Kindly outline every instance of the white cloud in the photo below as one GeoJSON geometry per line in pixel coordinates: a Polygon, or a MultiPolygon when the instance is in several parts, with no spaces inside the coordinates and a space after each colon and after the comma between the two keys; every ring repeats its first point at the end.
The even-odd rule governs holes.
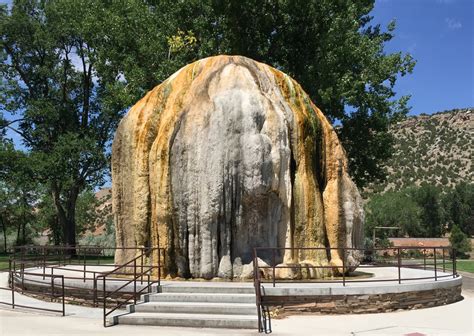
{"type": "Polygon", "coordinates": [[[455,19],[451,18],[445,18],[445,22],[450,30],[462,29],[462,23],[459,21],[455,19]]]}

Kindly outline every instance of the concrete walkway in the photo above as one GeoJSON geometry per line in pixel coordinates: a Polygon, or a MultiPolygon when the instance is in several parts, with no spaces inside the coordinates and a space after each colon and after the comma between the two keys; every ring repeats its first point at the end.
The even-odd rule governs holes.
{"type": "MultiPolygon", "coordinates": [[[[272,321],[273,335],[348,335],[358,336],[407,335],[415,333],[427,335],[440,335],[445,336],[462,335],[470,336],[474,335],[473,319],[474,315],[474,293],[470,291],[463,291],[465,299],[457,303],[441,307],[381,314],[341,315],[328,316],[312,315],[292,316],[284,319],[272,321]]],[[[102,310],[97,308],[91,308],[72,305],[67,305],[66,310],[68,316],[62,317],[57,314],[20,309],[11,310],[9,306],[0,306],[0,335],[89,335],[113,335],[117,336],[134,334],[183,335],[259,335],[256,331],[217,329],[196,329],[165,327],[119,325],[107,328],[102,328],[102,310]]],[[[17,303],[45,307],[45,303],[16,293],[17,303]]],[[[0,290],[0,301],[10,301],[10,291],[0,290]]],[[[6,287],[7,273],[0,273],[0,286],[6,287]]],[[[50,307],[60,308],[60,304],[46,303],[50,307]]]]}

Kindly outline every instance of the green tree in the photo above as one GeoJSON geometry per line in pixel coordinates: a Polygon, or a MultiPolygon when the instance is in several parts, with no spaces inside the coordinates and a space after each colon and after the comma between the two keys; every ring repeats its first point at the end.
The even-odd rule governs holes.
{"type": "Polygon", "coordinates": [[[390,155],[391,139],[387,132],[388,125],[407,112],[407,97],[395,99],[394,86],[397,78],[412,71],[414,63],[410,55],[401,53],[385,54],[383,45],[392,39],[395,25],[391,22],[385,30],[371,23],[370,13],[375,0],[351,1],[252,0],[156,1],[127,0],[123,1],[64,0],[47,1],[15,0],[10,10],[4,5],[0,7],[1,64],[0,107],[12,117],[2,121],[2,129],[9,128],[21,135],[35,165],[35,177],[49,193],[54,209],[53,221],[61,230],[61,242],[74,246],[76,239],[76,204],[81,191],[101,184],[108,168],[110,142],[118,122],[126,109],[147,91],[185,64],[196,59],[217,54],[240,54],[269,64],[288,73],[301,83],[313,100],[333,122],[339,121],[342,126],[338,130],[349,155],[353,175],[360,186],[370,179],[384,176],[379,164],[390,155]]]}
{"type": "Polygon", "coordinates": [[[90,190],[85,190],[79,195],[76,210],[77,208],[76,225],[76,233],[81,234],[87,231],[91,231],[95,230],[96,223],[98,220],[98,215],[97,209],[100,204],[100,202],[95,196],[94,192],[90,190]]]}
{"type": "Polygon", "coordinates": [[[63,237],[62,230],[58,221],[58,217],[50,193],[46,192],[41,195],[39,200],[37,203],[37,207],[38,211],[36,221],[36,227],[43,229],[49,228],[49,240],[55,245],[60,245],[62,241],[63,237]]]}
{"type": "Polygon", "coordinates": [[[420,218],[422,210],[418,205],[406,192],[388,192],[381,195],[373,195],[367,203],[365,207],[366,213],[366,223],[365,228],[367,237],[372,237],[373,229],[378,226],[381,227],[396,227],[400,230],[391,230],[390,232],[380,231],[377,237],[382,237],[387,235],[394,236],[403,237],[407,235],[411,237],[423,237],[426,233],[421,223],[420,218]]]}
{"type": "MultiPolygon", "coordinates": [[[[398,53],[386,54],[383,46],[394,37],[395,23],[390,21],[385,30],[379,25],[371,25],[371,13],[375,0],[352,1],[348,0],[335,1],[269,0],[207,0],[179,2],[173,1],[153,2],[149,9],[154,22],[135,38],[122,28],[118,38],[110,38],[109,52],[125,55],[112,59],[122,63],[125,77],[146,91],[182,66],[195,59],[218,54],[232,54],[243,55],[271,65],[289,74],[299,81],[314,101],[332,121],[341,123],[338,132],[349,155],[352,174],[359,186],[365,185],[369,180],[386,176],[381,164],[392,154],[392,137],[388,132],[389,125],[405,115],[408,110],[408,96],[395,99],[394,87],[398,77],[412,72],[415,62],[409,54],[398,53]],[[175,39],[184,40],[187,35],[193,43],[177,43],[181,48],[174,48],[175,39]],[[170,58],[170,50],[175,51],[170,58]]],[[[125,26],[128,8],[124,6],[115,10],[121,15],[112,22],[125,26]]]]}
{"type": "MultiPolygon", "coordinates": [[[[375,1],[371,0],[357,1],[334,1],[330,0],[316,1],[289,0],[281,1],[231,0],[231,1],[211,1],[215,18],[213,28],[220,39],[211,48],[212,53],[241,54],[270,64],[288,73],[301,83],[312,99],[332,121],[339,120],[343,126],[337,130],[349,155],[352,174],[360,187],[373,178],[383,178],[385,174],[380,165],[391,155],[392,138],[387,131],[389,124],[406,114],[408,97],[394,99],[394,86],[398,76],[403,76],[412,71],[415,63],[409,54],[396,53],[388,54],[384,52],[384,44],[393,38],[395,23],[390,21],[385,31],[380,25],[371,25],[371,14],[375,1]]],[[[205,39],[201,41],[207,46],[212,45],[205,39]]]]}
{"type": "Polygon", "coordinates": [[[469,235],[474,235],[474,184],[462,183],[456,186],[453,190],[447,192],[443,198],[443,204],[448,221],[448,224],[451,229],[455,225],[459,227],[464,232],[469,235]]]}
{"type": "Polygon", "coordinates": [[[2,227],[4,249],[7,250],[7,235],[9,231],[16,230],[16,245],[21,245],[30,241],[29,231],[34,222],[36,215],[34,211],[34,205],[38,190],[38,186],[35,181],[31,168],[31,158],[23,152],[15,150],[12,142],[0,136],[0,220],[2,227]]]}
{"type": "Polygon", "coordinates": [[[456,256],[463,258],[468,256],[466,253],[472,251],[471,242],[468,236],[456,225],[454,225],[451,231],[451,234],[449,239],[451,246],[456,252],[456,256]]]}
{"type": "Polygon", "coordinates": [[[20,135],[34,163],[33,168],[35,178],[42,183],[50,195],[57,223],[61,229],[61,242],[74,246],[76,241],[76,205],[79,196],[84,189],[101,183],[108,167],[108,155],[106,149],[116,126],[124,110],[135,98],[131,100],[124,82],[118,80],[121,71],[113,66],[104,54],[105,38],[102,34],[105,29],[98,18],[102,10],[101,3],[94,1],[19,1],[14,2],[11,12],[4,6],[0,7],[1,55],[3,59],[0,69],[2,77],[0,89],[0,108],[15,116],[14,120],[3,121],[3,128],[7,127],[20,135]]]}
{"type": "Polygon", "coordinates": [[[428,237],[441,237],[445,230],[444,225],[444,216],[443,207],[441,206],[440,191],[437,187],[424,183],[420,187],[411,189],[411,193],[414,200],[421,209],[421,224],[425,231],[425,235],[428,237]]]}

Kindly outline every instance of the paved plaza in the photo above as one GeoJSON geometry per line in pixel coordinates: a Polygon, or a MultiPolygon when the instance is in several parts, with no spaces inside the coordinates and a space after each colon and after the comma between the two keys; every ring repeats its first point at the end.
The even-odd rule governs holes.
{"type": "MultiPolygon", "coordinates": [[[[474,336],[473,318],[474,314],[474,280],[472,275],[463,274],[465,287],[463,291],[464,300],[446,306],[415,310],[381,314],[339,315],[326,316],[318,315],[308,315],[292,316],[279,320],[272,320],[273,335],[342,335],[359,336],[406,335],[415,334],[452,336],[453,335],[474,336]]],[[[258,335],[258,331],[250,330],[206,329],[194,329],[178,327],[135,326],[119,325],[107,328],[102,328],[102,309],[71,305],[66,305],[67,316],[63,317],[54,314],[20,309],[13,310],[6,306],[0,307],[0,335],[89,335],[113,335],[117,336],[134,334],[179,335],[258,335]]],[[[16,296],[17,303],[40,306],[44,307],[46,303],[18,294],[16,296]]],[[[6,291],[0,291],[0,301],[8,301],[10,293],[6,291]]],[[[0,273],[0,286],[6,286],[7,273],[0,273]]],[[[57,304],[47,303],[48,307],[57,308],[57,304]]]]}

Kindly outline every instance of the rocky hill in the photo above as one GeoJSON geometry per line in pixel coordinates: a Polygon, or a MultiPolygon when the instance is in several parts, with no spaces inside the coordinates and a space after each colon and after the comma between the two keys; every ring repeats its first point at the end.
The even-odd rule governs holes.
{"type": "Polygon", "coordinates": [[[438,113],[431,115],[422,115],[410,117],[394,125],[391,130],[395,138],[395,146],[393,156],[387,164],[388,177],[385,182],[372,185],[367,189],[374,192],[382,192],[390,190],[399,190],[405,187],[419,185],[424,182],[444,187],[452,187],[463,181],[474,181],[473,161],[474,155],[474,108],[458,109],[438,113]]]}

